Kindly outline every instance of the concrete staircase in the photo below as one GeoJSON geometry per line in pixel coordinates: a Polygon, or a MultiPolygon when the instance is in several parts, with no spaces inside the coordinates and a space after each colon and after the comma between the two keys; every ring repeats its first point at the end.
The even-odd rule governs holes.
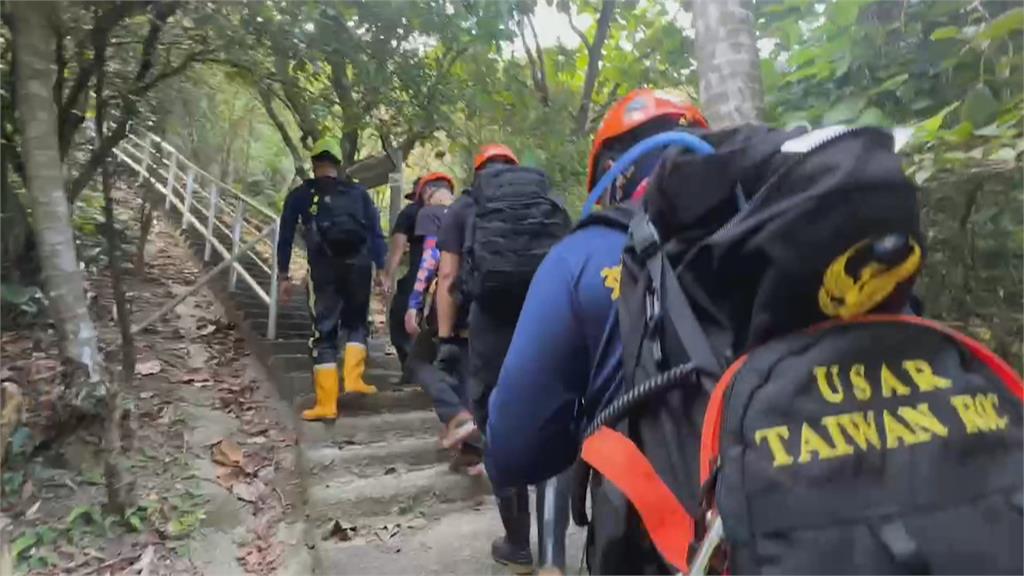
{"type": "MultiPolygon", "coordinates": [[[[369,356],[365,380],[381,391],[373,396],[343,394],[339,402],[339,419],[330,423],[301,421],[297,413],[313,404],[308,342],[311,332],[305,294],[296,293],[279,308],[276,340],[266,340],[267,306],[240,277],[234,290],[229,290],[227,272],[210,285],[246,338],[250,351],[264,364],[281,397],[294,411],[305,483],[305,546],[312,550],[317,573],[488,573],[493,569],[488,552],[490,539],[502,533],[486,479],[449,470],[450,454],[439,446],[440,423],[427,396],[416,384],[400,385],[401,372],[397,357],[386,355],[387,337],[379,327],[368,342],[369,356]],[[343,525],[355,527],[353,539],[323,538],[337,519],[343,525]],[[386,539],[379,537],[380,528],[398,526],[403,535],[386,539]],[[440,549],[428,542],[469,531],[440,549]],[[395,557],[397,542],[421,552],[395,557]],[[471,535],[473,541],[469,549],[464,540],[471,535]]],[[[262,287],[271,285],[268,272],[252,259],[242,265],[262,287]]],[[[200,261],[206,248],[203,238],[190,230],[185,236],[200,261]]],[[[213,267],[221,260],[215,251],[206,266],[213,267]]],[[[231,245],[225,234],[221,242],[231,245]]]]}

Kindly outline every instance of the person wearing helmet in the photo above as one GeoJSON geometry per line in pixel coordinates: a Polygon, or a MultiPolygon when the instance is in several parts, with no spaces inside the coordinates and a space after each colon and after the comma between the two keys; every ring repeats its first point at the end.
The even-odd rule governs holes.
{"type": "MultiPolygon", "coordinates": [[[[615,320],[621,257],[626,240],[624,232],[597,224],[577,229],[548,253],[534,276],[497,384],[490,400],[490,417],[486,430],[485,468],[495,488],[537,483],[561,475],[557,481],[538,491],[538,497],[556,498],[562,512],[552,529],[564,531],[567,523],[568,471],[580,452],[580,434],[590,420],[620,388],[622,380],[622,348],[617,327],[608,328],[615,320]]],[[[699,110],[651,89],[636,89],[610,108],[597,132],[588,164],[587,190],[635,143],[652,135],[686,126],[706,128],[707,124],[699,110]]],[[[629,201],[653,171],[661,154],[659,150],[642,157],[614,182],[603,198],[604,206],[629,201]]],[[[564,549],[555,552],[556,568],[564,568],[564,549]]]]}
{"type": "MultiPolygon", "coordinates": [[[[467,247],[467,233],[475,216],[476,204],[471,190],[463,193],[450,207],[442,223],[438,238],[440,262],[436,295],[438,335],[437,367],[454,376],[465,375],[472,412],[472,419],[465,413],[453,420],[443,441],[445,445],[455,446],[470,438],[486,425],[486,409],[487,397],[495,383],[515,325],[515,321],[493,321],[465,301],[465,293],[458,285],[467,247]],[[462,334],[464,327],[469,334],[469,342],[462,334]]],[[[530,526],[529,495],[526,484],[495,490],[499,513],[506,533],[492,543],[492,558],[498,563],[526,568],[534,564],[530,543],[530,526]]],[[[475,187],[482,172],[505,166],[516,166],[520,163],[512,150],[502,144],[491,144],[482,147],[473,162],[475,187]]]]}
{"type": "Polygon", "coordinates": [[[415,232],[423,238],[424,245],[405,317],[405,328],[412,337],[406,372],[411,380],[424,389],[432,399],[435,410],[445,429],[441,445],[457,454],[452,464],[455,470],[479,465],[482,458],[480,433],[459,436],[459,442],[452,444],[445,442],[460,426],[470,426],[475,431],[465,387],[466,378],[463,370],[456,376],[448,374],[433,365],[436,354],[436,309],[428,299],[435,282],[440,255],[437,245],[437,238],[444,216],[454,199],[449,179],[438,179],[424,186],[421,196],[425,206],[419,211],[415,232]]]}
{"type": "Polygon", "coordinates": [[[341,172],[341,150],[337,139],[326,137],[316,143],[311,152],[314,177],[289,192],[285,200],[280,223],[277,257],[281,299],[286,299],[293,287],[288,273],[296,228],[301,224],[307,251],[310,313],[313,319],[313,337],[310,343],[313,362],[313,381],[316,399],[314,407],[301,413],[304,420],[329,420],[337,417],[339,389],[338,358],[340,336],[345,339],[343,374],[344,392],[349,393],[372,394],[377,389],[363,380],[367,355],[368,318],[373,266],[383,268],[385,248],[379,213],[367,191],[341,172]]]}
{"type": "Polygon", "coordinates": [[[410,202],[399,213],[392,227],[386,264],[382,277],[382,284],[386,294],[393,293],[388,312],[388,321],[390,338],[402,366],[406,364],[411,340],[403,325],[408,302],[415,280],[416,270],[423,252],[423,237],[415,232],[418,214],[424,205],[423,198],[424,189],[428,186],[447,183],[448,188],[454,188],[454,181],[446,174],[435,172],[419,177],[414,181],[412,191],[405,196],[410,202]],[[395,275],[407,248],[409,257],[406,273],[395,282],[395,275]]]}

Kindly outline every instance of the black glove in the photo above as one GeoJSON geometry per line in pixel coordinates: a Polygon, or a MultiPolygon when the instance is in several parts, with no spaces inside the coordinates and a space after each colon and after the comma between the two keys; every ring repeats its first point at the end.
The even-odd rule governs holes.
{"type": "Polygon", "coordinates": [[[464,339],[459,337],[445,337],[439,339],[438,351],[434,364],[437,368],[451,376],[455,377],[462,359],[462,354],[464,339]]]}

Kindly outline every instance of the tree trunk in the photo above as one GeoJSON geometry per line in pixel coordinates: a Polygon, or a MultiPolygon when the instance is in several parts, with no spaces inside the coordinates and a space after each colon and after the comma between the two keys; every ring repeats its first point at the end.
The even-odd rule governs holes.
{"type": "Polygon", "coordinates": [[[105,387],[96,331],[88,311],[83,274],[78,263],[69,210],[66,198],[59,149],[56,105],[53,100],[55,40],[51,21],[54,4],[41,2],[10,2],[15,23],[13,35],[18,115],[29,194],[32,205],[35,236],[42,266],[42,278],[51,316],[55,323],[59,336],[61,353],[75,372],[84,371],[87,377],[70,380],[69,401],[74,408],[93,414],[101,413],[105,387]]]}
{"type": "MultiPolygon", "coordinates": [[[[120,374],[109,383],[107,391],[107,412],[105,422],[103,453],[108,512],[119,517],[123,516],[133,498],[133,481],[124,473],[127,467],[123,453],[121,436],[124,411],[120,401],[121,387],[131,383],[135,373],[136,351],[131,326],[131,315],[126,294],[120,255],[119,236],[115,218],[110,160],[101,165],[101,189],[104,202],[103,210],[105,219],[104,233],[106,240],[113,296],[118,324],[120,329],[122,358],[120,374]]],[[[96,142],[98,147],[104,140],[107,102],[105,92],[107,35],[94,34],[94,48],[97,67],[95,86],[95,100],[96,142]]]]}
{"type": "Polygon", "coordinates": [[[696,47],[701,107],[711,126],[716,129],[729,127],[760,120],[764,107],[760,63],[754,27],[755,22],[750,0],[693,0],[693,19],[696,35],[696,47]]]}
{"type": "Polygon", "coordinates": [[[577,134],[581,135],[585,133],[589,119],[590,109],[603,55],[603,46],[607,39],[615,6],[615,0],[603,0],[594,37],[588,48],[588,60],[582,93],[580,106],[578,110],[575,123],[577,134]]]}
{"type": "Polygon", "coordinates": [[[256,85],[256,91],[263,108],[267,116],[278,132],[283,142],[291,155],[293,160],[295,176],[301,180],[305,179],[308,173],[306,169],[306,160],[304,155],[288,131],[287,127],[279,116],[274,107],[274,98],[269,89],[262,85],[256,85]]]}

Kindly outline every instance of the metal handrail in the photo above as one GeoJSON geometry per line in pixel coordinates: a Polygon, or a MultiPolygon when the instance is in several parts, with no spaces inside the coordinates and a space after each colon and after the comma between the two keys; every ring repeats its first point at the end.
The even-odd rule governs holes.
{"type": "MultiPolygon", "coordinates": [[[[225,259],[215,270],[229,268],[229,289],[234,290],[239,278],[253,289],[258,298],[268,306],[268,319],[266,337],[271,340],[276,338],[278,299],[278,272],[276,259],[272,256],[279,234],[279,217],[270,209],[239,192],[200,168],[159,137],[145,130],[140,130],[141,138],[131,133],[113,152],[165,198],[165,210],[175,209],[182,214],[182,230],[192,227],[205,240],[204,259],[208,261],[214,250],[225,259]],[[270,275],[269,286],[263,287],[240,262],[247,257],[270,275]],[[271,255],[269,264],[264,262],[256,248],[264,241],[271,243],[271,255]],[[227,246],[218,237],[226,236],[232,240],[227,246]]],[[[215,275],[210,271],[199,284],[205,283],[215,275]]]]}
{"type": "MultiPolygon", "coordinates": [[[[271,218],[277,218],[277,214],[267,207],[235,190],[225,183],[216,177],[210,174],[183,156],[174,148],[164,140],[154,134],[143,129],[139,129],[145,136],[157,142],[163,149],[168,151],[180,161],[185,163],[191,169],[202,175],[218,187],[228,191],[261,213],[271,218]]],[[[129,135],[130,138],[146,146],[139,138],[133,135],[129,135]]]]}

